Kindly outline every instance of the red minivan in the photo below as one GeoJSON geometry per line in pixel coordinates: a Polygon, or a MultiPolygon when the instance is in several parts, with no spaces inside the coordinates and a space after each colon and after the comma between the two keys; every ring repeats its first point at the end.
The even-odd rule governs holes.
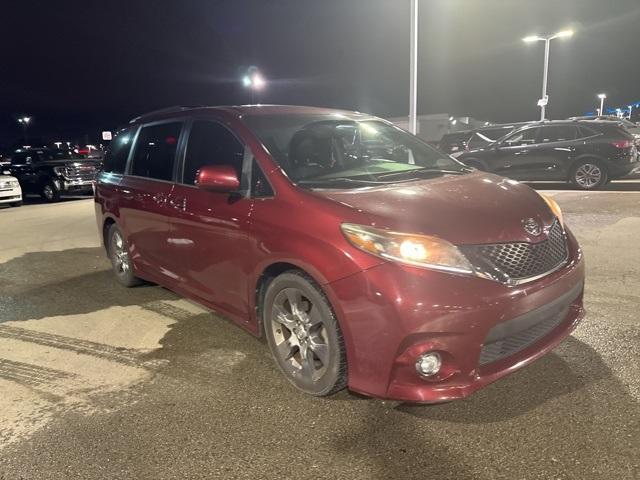
{"type": "Polygon", "coordinates": [[[313,395],[328,395],[346,387],[365,395],[414,402],[438,402],[461,398],[540,357],[568,336],[583,316],[584,263],[580,249],[555,202],[520,183],[469,168],[384,120],[356,112],[293,106],[236,106],[228,107],[176,107],[136,117],[113,141],[95,188],[96,220],[118,281],[132,287],[143,280],[156,283],[218,311],[256,336],[265,335],[279,369],[296,388],[313,395]]]}

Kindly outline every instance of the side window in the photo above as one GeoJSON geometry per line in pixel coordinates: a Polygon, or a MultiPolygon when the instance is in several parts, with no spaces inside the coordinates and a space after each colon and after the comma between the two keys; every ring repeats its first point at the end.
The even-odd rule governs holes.
{"type": "Polygon", "coordinates": [[[124,173],[126,167],[126,163],[130,152],[133,139],[134,129],[128,129],[121,132],[113,139],[105,156],[103,171],[107,172],[120,174],[124,173]]]}
{"type": "Polygon", "coordinates": [[[579,126],[579,131],[580,133],[578,138],[585,138],[597,135],[597,132],[593,130],[590,128],[583,126],[579,126]]]}
{"type": "Polygon", "coordinates": [[[239,141],[229,130],[219,123],[211,121],[195,121],[192,126],[187,146],[183,174],[183,183],[191,185],[195,183],[199,169],[206,165],[230,165],[235,168],[238,178],[242,178],[242,168],[244,153],[244,147],[239,141]]]}
{"type": "Polygon", "coordinates": [[[260,167],[254,159],[252,163],[251,177],[251,196],[257,198],[270,197],[274,195],[274,193],[265,175],[260,167]]]}
{"type": "Polygon", "coordinates": [[[143,127],[140,132],[137,140],[132,161],[131,174],[137,176],[145,177],[162,180],[171,181],[173,177],[173,171],[178,141],[182,125],[181,121],[173,123],[167,123],[143,127]]]}
{"type": "Polygon", "coordinates": [[[540,128],[536,127],[534,128],[530,128],[516,132],[511,135],[505,139],[504,143],[510,146],[521,145],[526,145],[535,144],[537,140],[537,134],[540,128]]]}
{"type": "Polygon", "coordinates": [[[542,143],[557,142],[573,140],[576,138],[577,133],[577,129],[575,126],[567,125],[562,125],[558,126],[546,126],[541,128],[540,142],[542,143]]]}

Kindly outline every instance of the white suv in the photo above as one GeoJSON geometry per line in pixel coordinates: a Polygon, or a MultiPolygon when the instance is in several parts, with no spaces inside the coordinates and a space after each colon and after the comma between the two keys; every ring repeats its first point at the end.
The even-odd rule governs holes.
{"type": "Polygon", "coordinates": [[[10,172],[0,172],[0,205],[9,204],[12,206],[18,206],[22,205],[22,191],[18,180],[14,177],[8,174],[10,172]]]}

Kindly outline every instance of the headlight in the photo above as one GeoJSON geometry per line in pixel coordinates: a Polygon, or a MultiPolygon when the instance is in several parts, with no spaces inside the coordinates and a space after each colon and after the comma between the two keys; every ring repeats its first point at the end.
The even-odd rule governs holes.
{"type": "Polygon", "coordinates": [[[554,199],[548,196],[543,194],[539,194],[547,204],[551,211],[557,218],[562,226],[564,227],[563,216],[561,209],[557,203],[554,199]]]}
{"type": "Polygon", "coordinates": [[[345,223],[341,225],[342,232],[351,244],[362,250],[382,258],[414,266],[459,273],[469,274],[473,272],[473,268],[467,259],[453,244],[436,237],[403,233],[391,232],[366,226],[345,223]]]}

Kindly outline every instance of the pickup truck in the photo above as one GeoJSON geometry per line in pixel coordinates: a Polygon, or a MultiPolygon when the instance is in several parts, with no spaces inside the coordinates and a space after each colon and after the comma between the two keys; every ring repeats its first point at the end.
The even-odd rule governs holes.
{"type": "Polygon", "coordinates": [[[54,202],[59,200],[62,195],[67,194],[90,193],[97,174],[102,167],[102,163],[98,160],[88,159],[68,150],[60,150],[45,148],[23,148],[15,151],[11,158],[10,170],[12,175],[16,177],[20,183],[23,193],[38,193],[46,202],[54,202]]]}

